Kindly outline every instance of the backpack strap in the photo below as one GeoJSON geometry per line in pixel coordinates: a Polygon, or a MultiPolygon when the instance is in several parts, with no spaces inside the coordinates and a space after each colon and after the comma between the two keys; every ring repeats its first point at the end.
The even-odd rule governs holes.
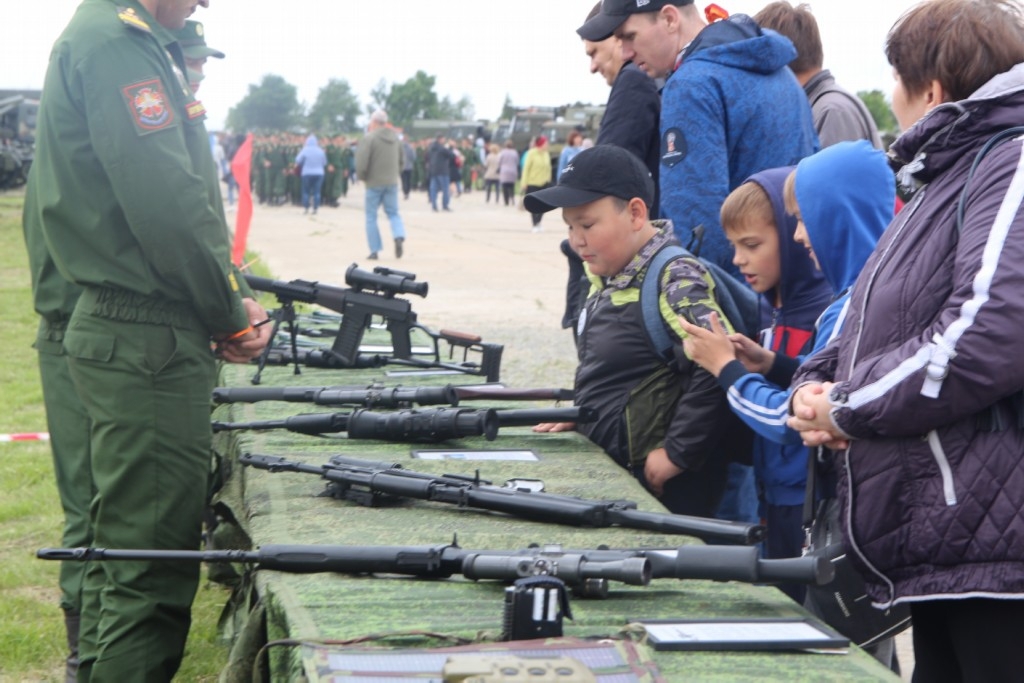
{"type": "Polygon", "coordinates": [[[1024,126],[1016,126],[1001,131],[992,136],[982,147],[977,154],[971,166],[958,202],[956,220],[957,236],[962,230],[965,207],[970,182],[974,176],[982,160],[992,149],[1005,140],[1012,137],[1024,134],[1024,126]]]}
{"type": "Polygon", "coordinates": [[[658,251],[649,263],[640,288],[640,302],[644,326],[652,346],[657,355],[668,364],[673,358],[672,348],[674,344],[668,333],[660,308],[660,284],[664,270],[670,262],[690,254],[680,245],[669,244],[658,251]]]}

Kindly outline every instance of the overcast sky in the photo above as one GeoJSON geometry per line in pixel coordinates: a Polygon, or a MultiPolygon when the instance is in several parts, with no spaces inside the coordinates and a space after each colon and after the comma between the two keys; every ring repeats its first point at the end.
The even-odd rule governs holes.
{"type": "MultiPolygon", "coordinates": [[[[364,105],[377,81],[403,82],[420,69],[437,78],[435,92],[455,100],[468,95],[479,118],[496,119],[507,93],[516,106],[557,105],[579,101],[601,104],[607,99],[607,86],[599,76],[590,74],[588,61],[575,31],[593,5],[593,0],[444,0],[373,0],[362,2],[331,0],[211,0],[209,9],[199,8],[194,17],[206,25],[208,44],[227,53],[224,60],[210,60],[200,95],[209,112],[209,129],[220,128],[228,112],[264,74],[277,74],[298,87],[299,99],[310,106],[329,78],[346,79],[364,105]]],[[[882,52],[886,33],[898,16],[917,2],[910,0],[816,0],[810,4],[821,28],[826,63],[841,84],[853,91],[880,89],[889,97],[893,77],[882,52]]],[[[50,47],[68,21],[80,0],[36,0],[18,3],[0,45],[0,89],[41,88],[50,47]]],[[[768,0],[722,0],[718,3],[733,13],[755,14],[768,0]]]]}

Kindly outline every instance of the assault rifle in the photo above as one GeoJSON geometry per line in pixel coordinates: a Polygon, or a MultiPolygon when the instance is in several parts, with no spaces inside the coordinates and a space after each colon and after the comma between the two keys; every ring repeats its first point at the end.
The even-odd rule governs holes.
{"type": "Polygon", "coordinates": [[[489,441],[496,439],[498,427],[529,426],[549,422],[567,422],[586,423],[596,421],[597,411],[583,407],[518,410],[473,409],[465,408],[433,408],[382,413],[362,409],[346,413],[318,413],[297,415],[282,419],[236,423],[215,421],[211,424],[214,431],[285,429],[292,432],[313,435],[346,432],[351,439],[369,439],[400,442],[436,442],[470,436],[484,436],[489,441]]]}
{"type": "Polygon", "coordinates": [[[503,487],[495,486],[489,481],[455,475],[433,475],[405,469],[398,463],[373,462],[333,455],[329,464],[319,465],[289,460],[282,457],[245,453],[239,459],[242,464],[274,472],[298,472],[318,475],[330,482],[328,491],[332,496],[369,506],[402,498],[432,501],[503,513],[534,521],[595,528],[615,526],[667,534],[684,534],[704,539],[740,544],[753,544],[763,539],[764,526],[665,513],[638,511],[636,502],[596,500],[547,493],[531,489],[522,480],[514,480],[503,487]]]}
{"type": "MultiPolygon", "coordinates": [[[[272,338],[276,338],[281,322],[287,322],[291,342],[290,351],[296,374],[300,374],[296,319],[294,302],[314,303],[342,314],[340,325],[332,346],[325,353],[335,359],[340,367],[356,367],[360,362],[359,348],[366,330],[374,318],[382,318],[391,338],[391,352],[387,362],[426,368],[443,368],[470,374],[485,375],[489,381],[497,381],[500,371],[501,345],[482,342],[479,337],[451,331],[434,332],[419,324],[408,299],[396,298],[396,294],[411,294],[426,297],[429,284],[415,281],[415,274],[377,266],[372,272],[361,270],[353,263],[346,271],[345,280],[349,289],[303,280],[281,281],[249,275],[245,276],[247,283],[255,290],[274,293],[281,306],[275,313],[272,338]],[[411,336],[412,329],[420,329],[432,340],[430,360],[414,357],[411,336]],[[449,345],[448,360],[443,360],[440,345],[442,341],[449,345]],[[462,350],[462,361],[454,360],[456,347],[462,350]],[[480,362],[468,360],[471,352],[479,354],[480,362]]],[[[258,361],[258,369],[252,384],[259,384],[261,374],[273,347],[268,346],[258,361]]],[[[313,360],[306,354],[305,360],[313,360]]]]}
{"type": "Polygon", "coordinates": [[[253,403],[263,401],[279,401],[313,403],[319,405],[348,405],[365,407],[404,408],[414,405],[426,406],[443,405],[458,406],[460,400],[573,400],[573,391],[566,389],[517,389],[486,385],[476,386],[406,387],[398,386],[390,388],[375,383],[365,387],[218,387],[213,390],[212,399],[217,403],[253,403]]]}
{"type": "Polygon", "coordinates": [[[459,575],[472,580],[495,580],[509,582],[531,576],[556,576],[584,597],[606,597],[608,580],[645,587],[653,579],[704,579],[758,583],[801,583],[823,585],[832,579],[832,565],[821,556],[774,560],[761,559],[756,547],[686,545],[673,549],[564,550],[560,546],[552,545],[515,550],[464,550],[453,540],[452,544],[424,546],[265,545],[254,551],[230,550],[197,551],[179,550],[130,550],[91,548],[44,548],[37,551],[37,557],[48,560],[77,561],[165,561],[251,564],[257,569],[297,573],[395,574],[438,579],[459,575]]]}

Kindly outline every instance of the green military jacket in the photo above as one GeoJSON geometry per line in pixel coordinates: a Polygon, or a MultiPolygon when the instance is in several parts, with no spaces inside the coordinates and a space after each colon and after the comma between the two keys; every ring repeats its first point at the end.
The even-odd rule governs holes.
{"type": "Polygon", "coordinates": [[[185,82],[182,53],[170,33],[158,24],[136,0],[85,0],[53,47],[41,101],[35,153],[25,211],[25,234],[41,229],[47,247],[61,275],[80,286],[110,288],[189,307],[211,335],[231,334],[249,326],[241,297],[250,293],[230,263],[230,247],[215,167],[204,124],[205,111],[185,82]]]}

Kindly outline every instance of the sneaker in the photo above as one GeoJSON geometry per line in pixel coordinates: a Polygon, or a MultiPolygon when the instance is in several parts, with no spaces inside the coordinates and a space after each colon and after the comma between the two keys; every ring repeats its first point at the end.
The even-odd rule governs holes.
{"type": "Polygon", "coordinates": [[[401,258],[403,254],[403,249],[404,237],[399,237],[395,239],[395,252],[396,258],[401,258]]]}
{"type": "Polygon", "coordinates": [[[372,252],[367,256],[367,260],[378,260],[378,253],[376,252],[372,252]]]}
{"type": "Polygon", "coordinates": [[[538,225],[533,227],[532,228],[531,232],[534,233],[539,233],[543,231],[542,227],[538,225]]]}
{"type": "Polygon", "coordinates": [[[444,207],[443,210],[443,211],[447,212],[451,212],[453,211],[452,209],[448,207],[444,207]]]}

